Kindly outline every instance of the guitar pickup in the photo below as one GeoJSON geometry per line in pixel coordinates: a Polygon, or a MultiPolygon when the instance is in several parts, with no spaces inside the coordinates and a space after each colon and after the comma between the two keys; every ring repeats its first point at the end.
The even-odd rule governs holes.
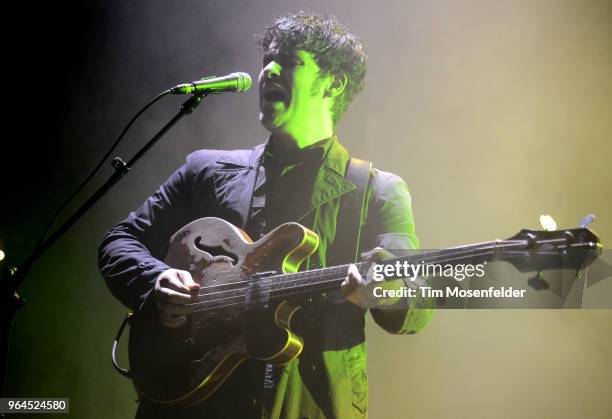
{"type": "Polygon", "coordinates": [[[275,271],[258,272],[251,276],[246,292],[245,299],[245,306],[247,311],[260,310],[269,308],[270,295],[272,283],[264,280],[267,278],[273,276],[278,272],[275,271]]]}

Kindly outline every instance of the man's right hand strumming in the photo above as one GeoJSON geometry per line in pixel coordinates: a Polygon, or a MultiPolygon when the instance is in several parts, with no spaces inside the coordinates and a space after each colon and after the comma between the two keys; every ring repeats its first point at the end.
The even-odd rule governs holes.
{"type": "Polygon", "coordinates": [[[188,303],[193,303],[197,297],[197,292],[201,287],[193,280],[190,272],[176,269],[167,269],[158,276],[156,280],[154,292],[155,301],[159,312],[162,324],[167,327],[177,327],[183,324],[186,320],[186,314],[188,314],[188,303]]]}

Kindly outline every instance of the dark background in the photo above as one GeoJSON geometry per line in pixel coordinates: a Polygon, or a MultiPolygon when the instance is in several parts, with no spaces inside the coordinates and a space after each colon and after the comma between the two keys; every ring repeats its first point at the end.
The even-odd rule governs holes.
{"type": "MultiPolygon", "coordinates": [[[[612,170],[610,165],[612,121],[612,3],[608,1],[479,1],[451,2],[389,1],[381,4],[347,1],[176,1],[106,1],[12,6],[5,13],[4,40],[5,66],[5,133],[2,140],[0,246],[7,254],[4,266],[24,260],[54,210],[90,171],[130,118],[147,101],[170,86],[207,75],[246,71],[256,79],[262,60],[251,37],[279,15],[301,9],[332,12],[364,39],[370,58],[367,86],[338,127],[340,138],[353,153],[403,177],[411,187],[419,237],[425,249],[511,236],[522,227],[538,227],[538,215],[551,213],[562,228],[574,226],[587,212],[599,216],[594,228],[605,240],[612,236],[612,170]]],[[[612,339],[611,310],[551,311],[441,311],[421,335],[394,337],[369,326],[371,417],[498,417],[608,417],[612,412],[610,397],[612,339]]],[[[72,418],[130,417],[135,408],[133,389],[110,366],[110,344],[125,309],[110,295],[97,271],[96,249],[105,231],[151,194],[191,151],[201,148],[250,147],[265,140],[265,132],[257,122],[257,91],[209,97],[192,116],[185,118],[136,166],[130,174],[35,265],[21,293],[29,302],[16,318],[11,349],[8,388],[10,396],[71,397],[72,418]]],[[[140,119],[115,155],[127,158],[175,113],[183,98],[166,98],[140,119]]],[[[610,284],[602,283],[588,290],[586,301],[610,295],[610,284]]],[[[112,172],[108,163],[87,191],[92,192],[112,172]]]]}

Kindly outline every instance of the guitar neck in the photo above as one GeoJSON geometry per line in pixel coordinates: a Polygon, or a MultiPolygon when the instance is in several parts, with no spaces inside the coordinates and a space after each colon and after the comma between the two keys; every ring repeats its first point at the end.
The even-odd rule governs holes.
{"type": "MultiPolygon", "coordinates": [[[[420,265],[424,268],[433,265],[447,267],[454,267],[461,264],[470,264],[475,265],[495,260],[503,260],[509,262],[522,272],[551,269],[582,269],[594,260],[601,246],[598,238],[585,228],[568,230],[535,232],[531,230],[523,230],[513,238],[506,240],[497,240],[438,250],[419,251],[415,250],[405,250],[410,254],[377,262],[382,265],[401,265],[394,272],[400,272],[403,265],[405,273],[408,265],[420,265]]],[[[265,287],[270,290],[270,296],[281,298],[294,295],[328,291],[338,288],[347,275],[349,264],[338,266],[265,277],[265,287]]],[[[361,275],[365,277],[370,267],[371,262],[360,262],[355,264],[361,275]]],[[[419,270],[417,276],[440,276],[439,271],[419,270]]],[[[383,279],[395,279],[394,275],[383,275],[383,279]]]]}
{"type": "MultiPolygon", "coordinates": [[[[385,265],[395,265],[401,272],[403,266],[405,271],[407,265],[446,265],[454,266],[467,263],[477,264],[496,259],[499,250],[523,249],[527,243],[523,240],[508,240],[506,241],[492,241],[440,250],[422,251],[411,250],[409,255],[384,260],[379,263],[385,265]]],[[[276,275],[265,278],[270,291],[270,297],[282,298],[287,296],[329,291],[338,288],[347,275],[349,264],[288,274],[276,275]]],[[[370,267],[370,262],[357,262],[356,266],[361,275],[365,276],[370,267]]]]}

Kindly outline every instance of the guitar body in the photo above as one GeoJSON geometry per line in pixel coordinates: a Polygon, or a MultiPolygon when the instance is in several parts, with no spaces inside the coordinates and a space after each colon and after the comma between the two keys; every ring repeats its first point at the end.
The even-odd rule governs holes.
{"type": "Polygon", "coordinates": [[[191,312],[186,323],[178,328],[163,327],[155,310],[144,310],[132,319],[130,331],[129,354],[132,380],[140,396],[158,403],[176,406],[190,406],[202,401],[212,394],[245,359],[253,358],[276,365],[284,365],[300,355],[303,344],[302,339],[290,331],[291,317],[300,306],[283,301],[274,305],[267,303],[264,292],[257,288],[256,274],[264,272],[291,273],[297,271],[302,261],[312,254],[318,246],[318,238],[315,233],[296,223],[283,224],[254,243],[246,233],[227,222],[217,218],[201,218],[187,225],[172,236],[165,261],[170,267],[189,271],[195,281],[201,284],[198,301],[191,305],[191,312]]]}

